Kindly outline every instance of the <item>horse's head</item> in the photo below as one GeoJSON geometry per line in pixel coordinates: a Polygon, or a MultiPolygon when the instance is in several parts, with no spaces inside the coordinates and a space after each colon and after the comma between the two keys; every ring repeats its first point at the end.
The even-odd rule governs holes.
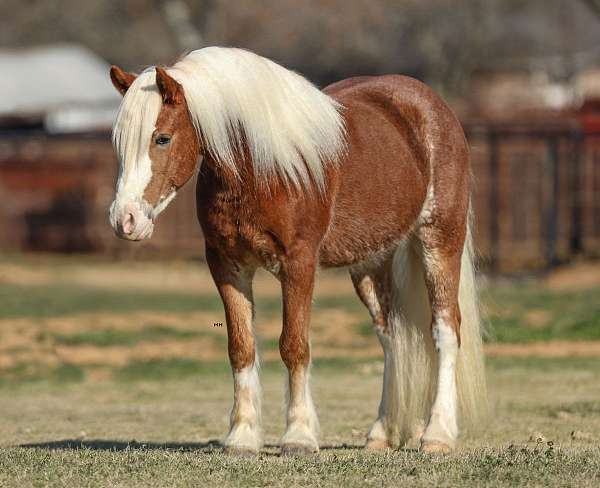
{"type": "Polygon", "coordinates": [[[146,239],[152,235],[155,219],[175,197],[176,191],[186,183],[194,173],[200,153],[199,141],[189,113],[182,86],[163,69],[158,67],[149,69],[137,76],[123,71],[114,65],[110,72],[112,83],[124,97],[113,131],[113,142],[119,160],[120,168],[115,198],[110,208],[110,222],[117,236],[129,240],[136,241],[146,239]]]}

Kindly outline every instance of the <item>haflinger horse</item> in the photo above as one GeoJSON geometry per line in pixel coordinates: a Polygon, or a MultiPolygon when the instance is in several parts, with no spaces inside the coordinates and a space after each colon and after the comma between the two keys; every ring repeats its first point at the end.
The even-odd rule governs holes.
{"type": "Polygon", "coordinates": [[[478,419],[486,408],[485,385],[479,317],[475,291],[470,232],[470,168],[468,147],[459,122],[444,102],[421,82],[399,75],[349,78],[320,90],[304,78],[263,57],[241,49],[210,47],[188,53],[171,67],[150,67],[137,76],[113,66],[110,74],[114,85],[124,97],[113,129],[113,142],[120,164],[115,200],[110,209],[110,221],[118,237],[134,241],[150,238],[156,218],[197,170],[197,214],[205,237],[207,263],[224,305],[228,336],[228,353],[233,373],[234,397],[225,449],[234,452],[256,452],[262,447],[259,369],[254,327],[253,276],[260,266],[272,273],[282,284],[283,324],[278,346],[288,374],[286,431],[280,441],[283,454],[318,452],[318,422],[309,387],[310,348],[309,327],[313,289],[317,267],[348,267],[356,292],[369,311],[384,354],[383,391],[376,420],[367,435],[367,449],[398,447],[417,436],[424,452],[447,452],[456,446],[459,413],[464,424],[478,419]]]}

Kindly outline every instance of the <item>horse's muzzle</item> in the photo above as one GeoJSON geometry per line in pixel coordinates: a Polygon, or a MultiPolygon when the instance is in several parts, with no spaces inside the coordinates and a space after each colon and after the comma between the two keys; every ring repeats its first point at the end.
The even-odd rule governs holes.
{"type": "Polygon", "coordinates": [[[110,211],[110,221],[115,233],[117,237],[127,240],[134,241],[140,241],[151,237],[154,227],[154,222],[143,210],[140,206],[135,203],[128,203],[122,206],[122,207],[115,202],[112,203],[110,211]]]}

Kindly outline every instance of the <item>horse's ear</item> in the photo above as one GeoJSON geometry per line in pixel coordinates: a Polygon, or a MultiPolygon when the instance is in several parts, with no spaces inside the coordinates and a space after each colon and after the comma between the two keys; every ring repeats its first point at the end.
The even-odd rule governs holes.
{"type": "Polygon", "coordinates": [[[122,69],[114,65],[110,68],[110,75],[112,83],[120,94],[124,95],[131,85],[136,79],[137,75],[123,71],[122,69]]]}
{"type": "Polygon", "coordinates": [[[183,99],[183,87],[174,79],[162,68],[156,66],[156,82],[164,104],[174,104],[181,103],[183,99]]]}

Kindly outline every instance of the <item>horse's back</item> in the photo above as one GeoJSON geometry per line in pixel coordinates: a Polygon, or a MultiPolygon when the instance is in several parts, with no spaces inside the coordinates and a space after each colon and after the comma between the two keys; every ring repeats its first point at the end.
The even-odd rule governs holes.
{"type": "Polygon", "coordinates": [[[460,126],[446,105],[433,91],[417,80],[399,75],[351,78],[328,86],[324,91],[344,106],[343,111],[347,129],[348,151],[340,167],[336,189],[332,221],[322,246],[321,261],[323,265],[346,265],[363,260],[376,253],[392,247],[410,232],[418,218],[425,203],[432,172],[432,161],[435,151],[447,150],[451,159],[462,159],[450,164],[459,167],[464,166],[464,158],[453,155],[453,146],[464,147],[464,137],[460,126]]]}

